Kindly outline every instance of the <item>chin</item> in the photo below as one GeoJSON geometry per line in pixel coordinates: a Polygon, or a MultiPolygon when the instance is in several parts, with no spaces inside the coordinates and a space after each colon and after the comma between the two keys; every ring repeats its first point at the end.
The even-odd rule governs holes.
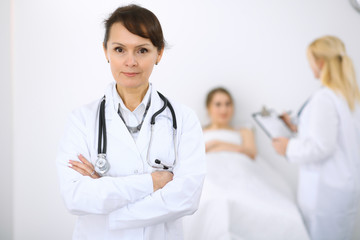
{"type": "Polygon", "coordinates": [[[225,120],[227,121],[221,120],[217,121],[218,124],[224,126],[225,126],[229,125],[229,121],[225,120]]]}
{"type": "Polygon", "coordinates": [[[222,119],[219,121],[223,124],[229,124],[230,123],[230,119],[228,118],[224,119],[222,119]]]}
{"type": "Polygon", "coordinates": [[[116,80],[117,85],[118,85],[125,88],[137,88],[141,86],[149,84],[148,83],[148,81],[142,81],[134,79],[123,79],[119,80],[116,80]]]}

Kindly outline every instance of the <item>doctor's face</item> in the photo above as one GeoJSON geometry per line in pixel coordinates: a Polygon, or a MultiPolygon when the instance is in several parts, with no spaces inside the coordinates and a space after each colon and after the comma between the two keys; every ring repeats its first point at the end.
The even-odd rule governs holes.
{"type": "Polygon", "coordinates": [[[212,123],[214,124],[223,125],[228,125],[230,122],[232,118],[234,110],[233,108],[233,104],[229,96],[223,92],[219,92],[214,94],[210,103],[207,110],[212,123]]]}
{"type": "Polygon", "coordinates": [[[319,79],[321,74],[322,63],[321,61],[317,61],[314,56],[309,49],[307,52],[307,57],[309,62],[310,68],[311,68],[315,78],[319,79]]]}
{"type": "Polygon", "coordinates": [[[111,27],[109,37],[107,44],[107,48],[104,47],[105,54],[108,61],[109,61],[112,74],[116,82],[119,87],[136,89],[147,88],[149,79],[155,64],[156,63],[160,62],[163,50],[159,51],[152,43],[149,39],[141,37],[130,32],[120,23],[114,23],[111,27]]]}

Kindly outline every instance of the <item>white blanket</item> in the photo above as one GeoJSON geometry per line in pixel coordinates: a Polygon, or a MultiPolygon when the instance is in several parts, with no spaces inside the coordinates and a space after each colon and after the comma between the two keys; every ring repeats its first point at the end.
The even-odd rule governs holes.
{"type": "Polygon", "coordinates": [[[293,194],[290,188],[279,175],[276,174],[267,163],[260,158],[253,161],[245,155],[230,152],[207,153],[208,172],[205,180],[202,197],[198,211],[193,216],[185,217],[183,221],[184,225],[184,239],[189,240],[233,240],[237,239],[252,240],[309,240],[308,236],[300,214],[297,208],[293,194]]]}

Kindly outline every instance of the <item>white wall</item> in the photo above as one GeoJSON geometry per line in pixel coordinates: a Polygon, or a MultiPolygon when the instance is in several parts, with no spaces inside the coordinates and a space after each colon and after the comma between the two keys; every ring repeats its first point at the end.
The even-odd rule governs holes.
{"type": "MultiPolygon", "coordinates": [[[[360,14],[352,9],[348,1],[307,0],[299,1],[273,0],[233,1],[189,1],[146,0],[137,2],[153,11],[161,21],[165,36],[170,46],[159,65],[155,69],[151,79],[160,91],[194,108],[205,125],[207,119],[204,104],[205,95],[211,87],[221,85],[231,89],[236,101],[236,114],[234,125],[250,121],[250,114],[265,104],[280,111],[290,109],[296,111],[306,99],[318,86],[312,75],[305,57],[305,50],[310,41],[324,34],[338,35],[346,44],[349,54],[355,62],[356,71],[360,74],[360,14]]],[[[55,165],[55,159],[58,141],[62,133],[65,119],[71,110],[101,96],[106,85],[112,78],[102,51],[103,19],[120,4],[124,4],[129,1],[64,0],[60,1],[38,0],[14,0],[14,95],[14,231],[15,239],[70,239],[75,218],[67,213],[59,194],[55,165]]],[[[260,130],[256,129],[260,155],[271,162],[291,185],[296,186],[296,166],[290,166],[281,158],[276,156],[267,138],[260,130]]]]}
{"type": "Polygon", "coordinates": [[[11,239],[13,235],[12,232],[13,212],[12,210],[13,206],[12,202],[13,198],[13,163],[12,152],[13,148],[12,141],[12,90],[10,56],[10,0],[1,0],[0,3],[0,85],[0,109],[1,113],[0,128],[0,153],[1,151],[0,165],[2,168],[0,180],[0,189],[1,193],[0,204],[0,239],[11,239]]]}

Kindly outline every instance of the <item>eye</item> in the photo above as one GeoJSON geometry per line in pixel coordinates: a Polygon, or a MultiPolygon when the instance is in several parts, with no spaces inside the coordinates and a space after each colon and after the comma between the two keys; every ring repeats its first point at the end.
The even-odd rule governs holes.
{"type": "Polygon", "coordinates": [[[138,52],[141,54],[147,53],[149,51],[145,48],[141,48],[141,50],[140,48],[138,52]]]}
{"type": "Polygon", "coordinates": [[[120,47],[116,47],[114,50],[117,52],[122,53],[123,51],[124,50],[120,47]]]}

